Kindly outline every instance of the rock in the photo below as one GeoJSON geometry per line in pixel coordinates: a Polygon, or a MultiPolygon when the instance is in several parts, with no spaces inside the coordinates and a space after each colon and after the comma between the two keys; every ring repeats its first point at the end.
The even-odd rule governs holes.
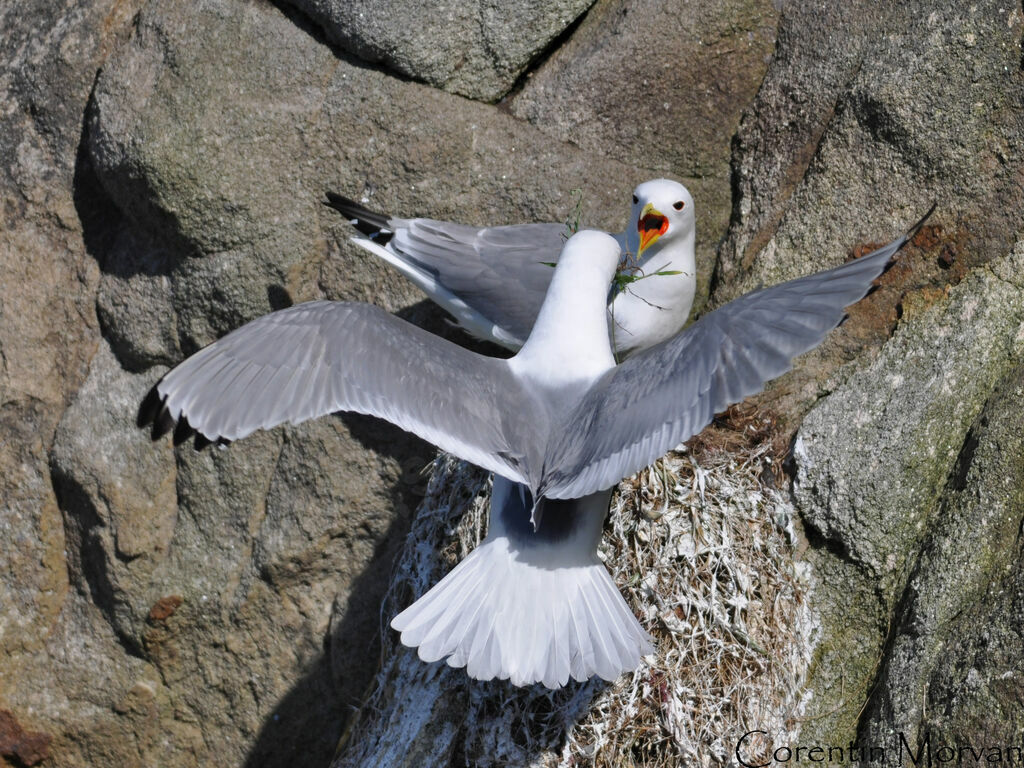
{"type": "Polygon", "coordinates": [[[1024,398],[1024,371],[1018,360],[1002,378],[967,434],[927,532],[916,552],[916,561],[907,565],[909,576],[877,687],[866,711],[861,732],[869,744],[892,738],[895,731],[901,733],[916,752],[927,739],[933,756],[942,745],[1006,746],[1016,744],[1023,721],[1018,704],[1023,688],[1020,663],[1024,649],[1024,637],[1019,622],[1005,620],[1024,607],[1024,582],[1018,537],[1024,518],[1024,436],[1019,427],[1024,398]]]}
{"type": "Polygon", "coordinates": [[[1010,73],[1018,67],[1022,18],[1020,13],[992,1],[965,14],[954,4],[935,6],[848,4],[819,9],[801,3],[787,8],[780,23],[780,45],[757,96],[741,123],[736,142],[733,225],[721,251],[714,299],[717,304],[746,291],[838,263],[864,245],[886,243],[914,222],[934,202],[939,202],[930,236],[922,242],[926,255],[906,251],[861,315],[855,310],[843,334],[810,356],[800,373],[775,390],[783,399],[777,406],[785,412],[803,413],[820,394],[819,388],[866,344],[876,349],[896,325],[892,308],[915,295],[962,279],[970,267],[1010,252],[1018,225],[1009,212],[1024,202],[1018,181],[1024,123],[1018,90],[1010,73]],[[986,44],[969,48],[963,42],[973,36],[986,44]]]}
{"type": "MultiPolygon", "coordinates": [[[[759,94],[741,122],[734,153],[735,189],[733,220],[720,254],[713,304],[748,290],[839,262],[889,240],[937,199],[940,204],[931,222],[880,281],[879,290],[850,310],[850,320],[759,399],[794,429],[806,413],[794,451],[799,505],[809,531],[808,559],[816,572],[816,602],[825,628],[808,688],[814,703],[800,742],[841,744],[858,737],[867,743],[899,725],[923,735],[920,713],[906,706],[912,690],[884,671],[892,662],[889,629],[915,592],[908,579],[927,541],[942,539],[941,510],[969,429],[1019,351],[1020,310],[1018,224],[1008,213],[1020,207],[1024,111],[1011,73],[1017,69],[1024,16],[993,3],[962,14],[959,8],[843,5],[822,10],[803,3],[786,7],[780,21],[779,44],[759,94]],[[880,703],[870,726],[859,715],[871,690],[880,703]],[[965,46],[967,39],[985,39],[983,46],[965,46]]],[[[923,634],[930,654],[941,642],[941,633],[914,627],[923,634]]],[[[937,675],[926,658],[907,680],[937,675]]],[[[970,599],[950,588],[948,603],[966,609],[970,599]]]]}
{"type": "MultiPolygon", "coordinates": [[[[442,662],[424,664],[414,651],[388,639],[384,644],[378,682],[368,700],[363,702],[338,758],[332,762],[332,768],[358,768],[377,764],[396,767],[449,764],[467,740],[460,736],[479,686],[472,683],[462,670],[452,669],[442,662]]],[[[459,556],[465,556],[465,541],[474,541],[473,525],[479,526],[489,498],[490,482],[487,474],[478,468],[442,455],[433,464],[427,493],[399,555],[394,576],[380,612],[386,617],[395,615],[406,606],[409,596],[422,596],[452,565],[452,550],[457,548],[459,556]]],[[[336,665],[347,663],[347,649],[332,642],[331,655],[336,665]]]]}
{"type": "MultiPolygon", "coordinates": [[[[1024,606],[1024,577],[1020,564],[1019,552],[1006,547],[1005,540],[997,543],[1015,562],[1005,564],[1002,572],[990,566],[987,575],[993,580],[988,588],[966,595],[961,605],[970,606],[969,613],[960,614],[945,639],[948,656],[932,657],[932,667],[911,670],[913,678],[922,679],[927,673],[928,695],[927,711],[916,731],[920,743],[930,735],[934,747],[967,743],[978,746],[1000,747],[1015,746],[1022,726],[1019,703],[1022,694],[1020,664],[1024,646],[1019,625],[1005,620],[1007,616],[1019,615],[1024,606]]],[[[899,685],[912,676],[892,675],[893,684],[899,685]]]]}
{"type": "MultiPolygon", "coordinates": [[[[73,583],[102,611],[124,648],[156,666],[163,684],[162,702],[148,717],[161,722],[186,716],[239,762],[265,717],[260,701],[277,701],[306,671],[323,666],[320,640],[327,632],[332,600],[340,592],[367,590],[366,601],[379,604],[382,586],[371,562],[380,547],[385,552],[377,568],[388,568],[387,546],[380,543],[409,510],[398,482],[401,471],[393,459],[354,451],[347,429],[328,420],[298,428],[296,433],[259,434],[230,450],[196,453],[186,444],[176,456],[133,425],[136,407],[158,372],[125,373],[104,343],[93,361],[90,375],[61,422],[53,453],[55,483],[66,521],[69,568],[73,583]]],[[[337,692],[326,699],[318,687],[277,715],[290,723],[285,743],[299,730],[323,735],[305,742],[312,754],[329,755],[340,718],[337,692]]],[[[351,428],[367,446],[394,454],[396,431],[356,420],[351,428]]],[[[343,696],[356,697],[365,685],[366,668],[353,671],[350,667],[335,680],[343,696]]],[[[352,643],[352,633],[366,639],[372,620],[365,615],[346,618],[338,641],[352,643]]],[[[136,714],[142,706],[130,702],[111,705],[136,714]]],[[[173,742],[171,752],[188,751],[189,743],[173,742]]],[[[263,748],[273,753],[279,742],[263,748]]]]}
{"type": "Polygon", "coordinates": [[[905,569],[905,559],[936,506],[954,466],[968,430],[997,384],[1024,349],[1024,242],[1008,257],[972,274],[950,291],[949,296],[901,325],[872,364],[853,374],[841,387],[806,416],[797,436],[793,454],[798,469],[793,488],[806,522],[884,584],[905,569]]]}
{"type": "Polygon", "coordinates": [[[97,313],[105,337],[109,340],[123,368],[138,372],[156,365],[169,366],[180,357],[180,353],[170,274],[174,260],[173,251],[143,230],[120,221],[114,229],[109,247],[102,251],[101,274],[97,298],[97,313]]]}
{"type": "MultiPolygon", "coordinates": [[[[969,543],[974,537],[994,535],[985,526],[992,516],[947,523],[950,488],[963,473],[964,452],[973,439],[969,432],[998,383],[1015,365],[1024,345],[1024,308],[1019,277],[1024,251],[1019,245],[1011,255],[971,274],[943,299],[903,323],[871,364],[856,373],[807,415],[797,435],[793,453],[796,470],[794,489],[797,504],[818,545],[809,555],[818,572],[820,604],[829,641],[811,686],[821,698],[820,711],[832,709],[842,741],[843,728],[855,728],[854,713],[841,705],[858,691],[870,691],[878,663],[895,664],[900,654],[913,653],[923,682],[932,663],[928,657],[943,646],[937,618],[971,605],[969,574],[980,565],[974,561],[979,545],[969,543]],[[925,625],[910,623],[906,631],[919,638],[917,648],[898,650],[880,629],[892,614],[903,616],[926,580],[955,572],[957,583],[945,581],[933,585],[925,625]],[[943,551],[927,575],[913,576],[929,548],[943,551]]],[[[909,733],[916,732],[920,715],[902,708],[877,721],[864,744],[890,738],[897,722],[909,733]]],[[[919,701],[920,686],[890,679],[883,674],[877,685],[875,698],[919,701]]],[[[986,474],[984,494],[1008,504],[1007,487],[986,474]]]]}
{"type": "Polygon", "coordinates": [[[59,615],[67,580],[63,559],[63,531],[49,476],[48,448],[61,413],[83,379],[99,336],[93,305],[98,272],[86,251],[72,187],[82,114],[95,72],[122,29],[124,9],[115,11],[113,3],[72,3],[60,11],[43,2],[0,10],[4,34],[0,46],[0,206],[0,284],[5,288],[0,299],[0,535],[6,543],[0,554],[0,657],[6,660],[0,668],[0,677],[11,680],[26,660],[21,651],[37,652],[46,627],[59,615]],[[38,37],[41,27],[53,32],[46,42],[38,37]]]}
{"type": "Polygon", "coordinates": [[[127,655],[94,605],[69,584],[64,521],[52,483],[50,451],[59,421],[86,376],[101,335],[94,308],[100,271],[88,251],[95,214],[78,152],[85,108],[97,71],[114,47],[128,35],[135,2],[32,2],[0,8],[0,200],[0,482],[0,741],[0,763],[15,765],[130,764],[130,728],[110,739],[120,721],[103,707],[103,696],[142,665],[127,655]]]}
{"type": "Polygon", "coordinates": [[[478,0],[474,2],[393,0],[382,3],[369,0],[289,0],[321,26],[328,39],[353,55],[369,62],[379,63],[400,74],[472,99],[494,102],[508,93],[524,70],[592,4],[594,0],[521,0],[511,3],[494,0],[478,0]]]}
{"type": "MultiPolygon", "coordinates": [[[[650,174],[560,144],[493,109],[342,62],[279,14],[249,8],[240,24],[253,38],[249,75],[233,62],[237,78],[250,77],[260,88],[241,88],[221,75],[227,63],[217,57],[242,30],[228,26],[211,11],[201,46],[194,29],[176,19],[173,9],[151,6],[141,15],[138,35],[98,81],[89,136],[93,161],[113,202],[143,231],[155,232],[178,249],[170,256],[151,255],[142,273],[115,247],[105,256],[103,306],[127,319],[127,307],[174,306],[181,349],[189,352],[251,318],[289,303],[325,294],[333,298],[375,299],[392,308],[409,305],[416,293],[410,286],[347,243],[347,225],[318,203],[328,187],[354,194],[375,189],[382,179],[403,179],[384,186],[373,204],[395,211],[478,222],[566,218],[572,210],[571,189],[580,185],[600,191],[586,199],[585,222],[620,227],[630,187],[650,174]],[[206,101],[196,101],[185,83],[205,77],[206,101]],[[283,55],[272,61],[256,52],[281,45],[283,55]],[[318,157],[318,161],[293,162],[295,157],[318,157]],[[560,169],[539,177],[536,168],[560,169]],[[175,68],[159,64],[174,59],[175,68]]],[[[126,340],[114,347],[123,360],[155,361],[174,353],[173,347],[162,353],[124,322],[126,340]]]]}
{"type": "Polygon", "coordinates": [[[65,516],[66,548],[71,576],[106,616],[125,643],[137,649],[141,647],[139,631],[154,599],[148,588],[155,570],[167,555],[176,523],[176,473],[172,455],[152,450],[148,435],[134,426],[134,414],[148,387],[148,376],[125,374],[105,343],[92,360],[90,374],[61,420],[52,453],[54,488],[65,516]]]}
{"type": "Polygon", "coordinates": [[[728,178],[729,146],[721,137],[734,132],[744,106],[754,97],[772,54],[778,13],[772,3],[740,0],[725,3],[696,3],[685,7],[663,0],[603,0],[594,7],[568,41],[530,75],[522,90],[510,100],[511,111],[552,135],[582,147],[607,146],[614,157],[630,164],[691,179],[707,177],[728,178]]]}
{"type": "Polygon", "coordinates": [[[48,734],[26,730],[18,721],[10,711],[0,709],[0,757],[12,759],[25,766],[35,766],[49,757],[49,748],[52,739],[48,734]]]}
{"type": "MultiPolygon", "coordinates": [[[[1021,193],[1012,176],[1020,161],[1021,103],[1011,73],[1018,64],[1022,14],[994,2],[976,6],[967,14],[954,4],[924,7],[902,4],[880,7],[865,2],[818,8],[800,4],[788,7],[780,19],[780,47],[766,74],[764,84],[741,123],[736,142],[736,195],[732,228],[721,252],[719,300],[838,262],[859,242],[885,242],[913,222],[936,200],[939,204],[936,221],[945,223],[945,237],[955,242],[961,268],[951,275],[958,280],[968,267],[1007,252],[1014,242],[1015,223],[1007,213],[1021,193]],[[966,47],[967,39],[985,39],[985,45],[966,47]],[[823,218],[819,206],[827,207],[833,216],[823,218]],[[976,211],[983,214],[978,221],[967,222],[976,211]]],[[[918,283],[938,282],[938,264],[930,264],[918,283]]]]}

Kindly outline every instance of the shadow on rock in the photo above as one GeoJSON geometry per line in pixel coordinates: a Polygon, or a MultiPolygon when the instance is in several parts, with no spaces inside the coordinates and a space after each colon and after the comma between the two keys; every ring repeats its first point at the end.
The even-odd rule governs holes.
{"type": "Polygon", "coordinates": [[[122,211],[105,190],[89,155],[89,117],[83,125],[73,180],[73,199],[81,224],[86,250],[99,266],[101,275],[96,305],[102,333],[124,369],[135,373],[156,365],[171,365],[179,354],[169,276],[188,251],[185,245],[174,237],[170,227],[157,236],[149,223],[137,224],[131,215],[122,211]]]}
{"type": "MultiPolygon", "coordinates": [[[[377,669],[365,662],[380,659],[381,604],[387,589],[396,554],[400,550],[409,522],[406,516],[397,516],[378,545],[370,564],[352,583],[346,597],[335,601],[330,632],[324,639],[324,652],[306,673],[277,704],[264,723],[244,764],[246,768],[325,768],[329,765],[351,717],[361,706],[377,669]]],[[[395,495],[410,497],[411,493],[396,488],[395,495]]]]}

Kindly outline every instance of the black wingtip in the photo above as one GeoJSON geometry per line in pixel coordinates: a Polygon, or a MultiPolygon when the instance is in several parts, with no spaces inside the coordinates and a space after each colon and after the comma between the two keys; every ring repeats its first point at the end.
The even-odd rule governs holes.
{"type": "Polygon", "coordinates": [[[196,430],[190,426],[186,417],[182,415],[175,426],[172,441],[175,446],[179,446],[187,440],[194,434],[196,434],[196,430]]]}
{"type": "Polygon", "coordinates": [[[383,245],[392,235],[388,222],[388,216],[368,209],[356,201],[334,192],[325,192],[326,200],[321,203],[338,211],[362,234],[383,245]]]}
{"type": "Polygon", "coordinates": [[[196,452],[201,452],[211,445],[215,445],[219,448],[223,449],[230,445],[232,441],[226,438],[221,437],[213,438],[209,438],[201,432],[195,430],[195,437],[193,447],[196,452]]]}
{"type": "Polygon", "coordinates": [[[166,402],[163,402],[162,406],[152,422],[152,427],[151,436],[154,441],[158,440],[168,433],[175,424],[175,420],[167,407],[166,402]]]}
{"type": "Polygon", "coordinates": [[[923,227],[926,222],[931,216],[937,208],[937,201],[935,201],[927,212],[922,216],[920,220],[910,227],[905,235],[905,241],[909,241],[913,239],[923,227]]]}
{"type": "Polygon", "coordinates": [[[346,215],[361,209],[360,205],[351,199],[330,191],[325,192],[326,200],[321,202],[323,205],[333,208],[346,215]]]}
{"type": "Polygon", "coordinates": [[[148,392],[140,404],[137,414],[136,424],[139,428],[143,428],[153,423],[161,408],[163,403],[163,398],[158,391],[157,386],[153,386],[148,392]]]}

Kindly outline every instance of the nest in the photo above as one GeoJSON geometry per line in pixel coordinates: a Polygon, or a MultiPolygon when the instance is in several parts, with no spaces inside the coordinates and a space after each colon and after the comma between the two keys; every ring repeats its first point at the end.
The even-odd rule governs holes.
{"type": "MultiPolygon", "coordinates": [[[[437,765],[629,766],[714,766],[734,764],[737,739],[750,730],[772,734],[744,742],[744,757],[757,758],[794,739],[803,707],[802,688],[818,632],[807,602],[810,580],[806,564],[793,561],[792,507],[787,498],[766,481],[766,470],[777,464],[771,440],[729,441],[725,449],[705,442],[671,453],[618,486],[599,552],[631,608],[655,639],[657,650],[637,671],[610,684],[596,679],[552,692],[540,685],[519,689],[504,681],[476,682],[442,664],[424,665],[386,629],[382,667],[376,691],[363,708],[363,720],[338,766],[380,765],[381,749],[405,741],[396,754],[415,752],[426,737],[437,765]],[[423,723],[429,698],[455,687],[465,689],[431,712],[432,719],[449,718],[451,727],[422,727],[397,735],[395,725],[406,720],[423,723]]],[[[384,612],[389,617],[424,592],[483,539],[485,533],[488,481],[484,472],[442,455],[433,463],[426,497],[397,567],[384,612]]]]}
{"type": "Polygon", "coordinates": [[[655,639],[658,651],[632,677],[618,681],[598,696],[588,714],[569,731],[558,765],[579,765],[583,756],[587,765],[714,766],[731,763],[739,737],[753,729],[768,732],[774,738],[745,741],[745,757],[762,757],[772,750],[772,741],[791,743],[802,707],[801,690],[810,663],[816,632],[807,601],[809,580],[805,565],[793,563],[792,507],[782,494],[761,484],[765,469],[770,463],[770,445],[764,444],[743,454],[706,450],[699,461],[688,453],[673,452],[618,487],[600,552],[632,609],[655,639]]]}

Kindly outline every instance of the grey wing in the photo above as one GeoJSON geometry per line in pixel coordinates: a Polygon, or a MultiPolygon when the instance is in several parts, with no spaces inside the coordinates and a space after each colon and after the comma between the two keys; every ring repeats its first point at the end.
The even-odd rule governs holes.
{"type": "Polygon", "coordinates": [[[540,223],[482,228],[428,219],[412,219],[399,222],[389,248],[403,259],[431,274],[437,282],[485,318],[521,341],[525,341],[538,314],[553,273],[550,263],[556,263],[567,237],[566,225],[540,223]]]}
{"type": "Polygon", "coordinates": [[[165,375],[154,388],[162,419],[183,420],[209,440],[234,439],[287,422],[294,424],[339,410],[353,411],[381,417],[468,461],[511,478],[522,479],[506,434],[519,428],[524,418],[523,391],[503,360],[477,355],[401,320],[372,305],[319,301],[302,304],[256,319],[196,353],[165,375]]]}
{"type": "Polygon", "coordinates": [[[677,335],[631,357],[597,382],[569,419],[568,426],[545,462],[558,467],[542,480],[543,495],[556,498],[576,498],[610,486],[643,467],[705,427],[717,412],[763,389],[765,383],[790,369],[794,357],[815,348],[844,317],[844,308],[863,297],[898,249],[909,239],[907,235],[862,258],[822,272],[748,294],[708,314],[677,335]]]}

